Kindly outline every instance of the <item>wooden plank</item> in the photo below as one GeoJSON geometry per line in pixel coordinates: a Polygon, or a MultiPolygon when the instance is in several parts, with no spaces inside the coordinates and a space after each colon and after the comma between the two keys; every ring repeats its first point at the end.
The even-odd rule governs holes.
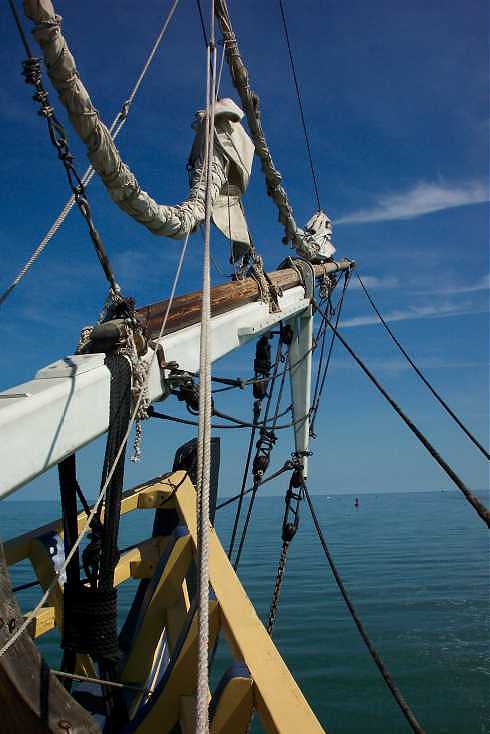
{"type": "Polygon", "coordinates": [[[154,661],[154,654],[165,626],[168,626],[167,632],[170,654],[175,650],[176,643],[188,611],[182,601],[182,584],[188,571],[192,556],[191,540],[188,535],[177,539],[168,558],[140,627],[132,644],[132,648],[121,675],[121,680],[145,686],[154,661]],[[179,620],[174,616],[172,620],[174,624],[168,625],[167,612],[177,603],[179,620]]]}
{"type": "MultiPolygon", "coordinates": [[[[211,291],[211,308],[212,316],[219,315],[228,311],[259,299],[260,294],[257,281],[250,277],[242,280],[234,281],[213,287],[211,291]]],[[[175,298],[169,313],[164,334],[168,334],[199,322],[201,315],[201,291],[196,291],[175,298]]],[[[153,335],[159,334],[161,322],[168,306],[168,299],[138,309],[138,314],[144,319],[153,335]]],[[[276,287],[286,290],[302,284],[299,275],[293,268],[286,268],[268,274],[271,281],[276,287]]],[[[313,265],[317,277],[325,273],[349,269],[354,265],[353,261],[343,259],[337,262],[326,263],[321,265],[313,265]]]]}
{"type": "MultiPolygon", "coordinates": [[[[324,731],[296,683],[256,613],[254,608],[233,569],[221,545],[215,530],[210,527],[210,582],[219,601],[225,635],[232,649],[235,658],[245,662],[254,681],[254,698],[255,706],[267,732],[277,734],[298,734],[320,734],[324,731]]],[[[188,528],[195,546],[197,541],[195,504],[195,490],[187,478],[175,494],[178,511],[188,528]]]]}
{"type": "Polygon", "coordinates": [[[39,637],[50,631],[55,627],[56,611],[54,606],[44,606],[37,611],[29,628],[32,636],[35,638],[39,637]]]}
{"type": "MultiPolygon", "coordinates": [[[[150,578],[153,574],[161,554],[168,540],[165,538],[155,537],[142,542],[122,555],[115,569],[114,578],[114,585],[118,586],[129,578],[150,578]]],[[[55,595],[51,594],[48,600],[49,606],[42,607],[36,614],[33,629],[33,636],[38,637],[50,631],[56,626],[61,627],[62,613],[62,591],[57,589],[55,595]]],[[[49,576],[49,570],[39,555],[35,566],[37,574],[43,588],[47,587],[47,583],[53,575],[49,576]]],[[[32,545],[40,545],[36,540],[32,545]]]]}
{"type": "MultiPolygon", "coordinates": [[[[133,725],[130,730],[136,734],[169,734],[178,722],[181,714],[181,697],[192,696],[196,693],[197,677],[197,663],[198,637],[197,614],[194,614],[191,625],[179,654],[175,660],[170,663],[171,673],[168,677],[163,679],[163,683],[136,717],[133,725]]],[[[219,607],[217,601],[209,601],[209,648],[212,649],[219,633],[220,621],[219,607]]]]}
{"type": "MultiPolygon", "coordinates": [[[[124,492],[121,505],[121,514],[123,515],[136,509],[155,509],[159,507],[163,497],[167,498],[167,494],[162,494],[162,487],[166,489],[178,483],[185,472],[176,472],[165,477],[160,476],[124,492]],[[154,490],[157,483],[160,492],[154,490]]],[[[6,559],[9,566],[17,563],[29,557],[31,541],[43,535],[53,532],[63,537],[63,520],[59,518],[51,522],[7,541],[4,545],[6,559]]],[[[86,514],[83,512],[78,515],[78,531],[80,534],[86,523],[86,514]]],[[[167,503],[168,509],[173,505],[167,503]]]]}
{"type": "Polygon", "coordinates": [[[213,718],[210,727],[210,734],[247,734],[251,719],[254,701],[254,694],[253,690],[254,686],[253,680],[249,677],[233,677],[226,685],[222,692],[213,718]]]}

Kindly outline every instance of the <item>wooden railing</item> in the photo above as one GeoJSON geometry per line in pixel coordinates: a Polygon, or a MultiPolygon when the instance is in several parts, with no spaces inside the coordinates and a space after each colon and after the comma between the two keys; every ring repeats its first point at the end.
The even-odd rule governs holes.
{"type": "MultiPolygon", "coordinates": [[[[184,472],[176,472],[126,492],[122,501],[122,515],[136,509],[172,510],[178,512],[179,531],[167,536],[157,536],[142,542],[122,554],[115,571],[115,585],[121,584],[129,578],[148,579],[146,599],[132,639],[131,649],[122,666],[120,681],[145,690],[135,694],[130,708],[134,717],[128,730],[137,734],[169,733],[178,722],[184,734],[194,732],[195,691],[197,672],[197,616],[189,598],[189,575],[194,564],[197,542],[195,489],[184,472]],[[158,654],[165,642],[167,659],[158,654]]],[[[210,528],[210,651],[222,633],[235,660],[245,665],[234,669],[211,703],[211,733],[236,734],[247,732],[253,711],[257,713],[266,731],[284,734],[315,734],[323,730],[264,627],[230,563],[215,530],[210,528]]],[[[5,543],[6,561],[11,565],[28,558],[44,589],[54,576],[52,561],[42,542],[42,537],[51,532],[62,534],[62,521],[58,520],[5,543]]],[[[32,634],[38,636],[62,624],[62,587],[58,588],[36,618],[32,634]]],[[[88,656],[79,656],[77,672],[93,676],[97,671],[88,656]]],[[[78,517],[79,531],[85,525],[85,514],[78,517]]]]}

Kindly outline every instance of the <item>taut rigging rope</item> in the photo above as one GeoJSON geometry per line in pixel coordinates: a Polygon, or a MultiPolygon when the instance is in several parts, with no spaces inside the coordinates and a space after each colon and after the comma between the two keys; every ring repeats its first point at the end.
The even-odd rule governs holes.
{"type": "Polygon", "coordinates": [[[403,355],[419,377],[439,403],[473,443],[488,460],[490,460],[490,454],[453,411],[439,393],[435,389],[417,366],[393,332],[377,307],[359,274],[356,272],[357,278],[371,306],[385,329],[399,350],[403,355]]]}
{"type": "MultiPolygon", "coordinates": [[[[139,394],[132,412],[128,427],[112,465],[107,474],[104,484],[80,533],[70,552],[66,557],[64,562],[36,605],[25,618],[23,623],[19,626],[0,650],[0,657],[12,647],[29,626],[36,615],[48,599],[50,594],[58,583],[58,578],[65,572],[67,567],[80,545],[87,532],[90,530],[90,526],[105,496],[109,484],[116,469],[117,464],[124,450],[134,423],[138,414],[145,390],[148,383],[153,365],[157,359],[157,349],[152,355],[144,380],[142,388],[139,394]]],[[[190,235],[188,232],[182,246],[166,309],[156,341],[160,339],[164,333],[171,307],[175,297],[177,285],[179,281],[190,235]]],[[[204,173],[204,168],[202,167],[199,184],[200,186],[204,173]]]]}
{"type": "Polygon", "coordinates": [[[415,716],[392,677],[379,654],[370,639],[367,632],[352,603],[336,567],[320,525],[306,485],[307,484],[303,483],[303,491],[307,501],[317,533],[329,565],[331,569],[338,587],[353,619],[373,659],[406,719],[415,734],[424,734],[424,731],[418,722],[415,716]]]}
{"type": "Polygon", "coordinates": [[[285,37],[288,49],[289,56],[298,102],[305,141],[312,177],[313,184],[318,210],[321,210],[320,196],[318,182],[312,155],[308,131],[305,118],[300,89],[295,67],[289,35],[285,12],[282,0],[279,0],[279,4],[285,37]]]}
{"type": "Polygon", "coordinates": [[[211,335],[210,331],[211,313],[210,254],[212,200],[212,170],[215,130],[215,102],[217,58],[214,28],[214,0],[211,0],[210,25],[210,38],[207,50],[206,77],[206,119],[205,123],[206,175],[204,240],[202,294],[200,348],[199,423],[198,435],[197,480],[197,514],[198,618],[198,649],[196,705],[196,734],[207,734],[209,729],[208,698],[209,590],[209,511],[211,448],[212,385],[211,378],[211,335]]]}
{"type": "MultiPolygon", "coordinates": [[[[110,136],[115,140],[126,122],[130,108],[145,76],[177,7],[179,0],[174,0],[147,59],[127,99],[113,120],[109,129],[110,136]]],[[[3,304],[40,256],[50,241],[58,231],[73,207],[76,197],[72,195],[67,201],[48,231],[41,240],[8,287],[0,295],[0,305],[3,304]]],[[[28,55],[31,55],[29,46],[18,17],[13,0],[8,0],[13,12],[15,21],[20,33],[21,39],[28,55]]],[[[90,164],[81,178],[82,186],[87,187],[96,172],[90,164]]]]}
{"type": "Polygon", "coordinates": [[[395,411],[436,461],[451,479],[468,501],[473,507],[484,522],[490,529],[490,512],[471,491],[442,457],[423,434],[389,394],[345,340],[333,324],[327,317],[326,322],[336,335],[337,338],[351,355],[377,389],[390,404],[395,411]]]}

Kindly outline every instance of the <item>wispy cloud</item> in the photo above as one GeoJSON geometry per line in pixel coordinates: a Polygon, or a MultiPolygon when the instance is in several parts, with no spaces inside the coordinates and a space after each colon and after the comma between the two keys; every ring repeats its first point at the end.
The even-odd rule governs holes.
{"type": "MultiPolygon", "coordinates": [[[[474,304],[468,303],[462,304],[446,304],[435,306],[413,306],[404,310],[395,310],[389,313],[384,314],[384,317],[387,322],[393,322],[407,320],[416,320],[432,318],[440,318],[457,316],[475,313],[485,313],[488,309],[475,308],[474,304]]],[[[363,326],[367,326],[379,323],[379,318],[375,315],[354,317],[341,322],[340,326],[344,328],[350,328],[363,326]]]]}
{"type": "MultiPolygon", "coordinates": [[[[381,277],[373,276],[363,276],[362,277],[363,282],[367,288],[376,288],[377,290],[392,289],[399,287],[399,279],[394,276],[381,277]]],[[[360,282],[356,278],[352,278],[349,287],[352,290],[357,290],[361,288],[360,282]]]]}
{"type": "Polygon", "coordinates": [[[410,189],[403,192],[380,195],[373,207],[363,208],[352,212],[336,220],[334,224],[363,223],[396,220],[405,220],[447,209],[481,203],[489,201],[489,188],[486,183],[474,181],[454,185],[437,182],[420,182],[410,189]]]}
{"type": "Polygon", "coordinates": [[[449,283],[445,286],[440,288],[432,288],[426,291],[418,291],[414,293],[417,295],[431,294],[446,295],[464,294],[487,290],[490,290],[490,274],[488,274],[483,276],[475,282],[467,284],[453,283],[454,284],[449,283]]]}

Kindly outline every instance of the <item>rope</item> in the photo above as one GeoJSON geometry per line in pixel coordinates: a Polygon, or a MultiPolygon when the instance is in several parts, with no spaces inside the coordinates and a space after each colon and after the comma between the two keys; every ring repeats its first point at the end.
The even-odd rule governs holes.
{"type": "MultiPolygon", "coordinates": [[[[258,483],[258,488],[269,482],[275,479],[283,473],[287,471],[292,468],[291,460],[290,462],[288,459],[282,467],[258,483]]],[[[241,497],[241,493],[240,493],[227,499],[220,503],[216,505],[216,510],[221,509],[237,501],[241,497]]],[[[242,495],[247,495],[254,491],[255,484],[246,490],[242,495]]]]}
{"type": "Polygon", "coordinates": [[[490,512],[471,491],[463,482],[432,445],[425,436],[402,410],[399,406],[383,387],[345,340],[327,317],[327,324],[334,332],[337,338],[354,359],[378,390],[389,403],[430,454],[446,473],[462,493],[488,527],[490,528],[490,512]]]}
{"type": "Polygon", "coordinates": [[[197,550],[198,582],[198,650],[196,706],[196,734],[205,734],[209,731],[208,700],[209,588],[209,499],[210,489],[211,443],[212,390],[211,375],[211,336],[210,331],[211,309],[210,262],[210,246],[212,203],[212,164],[214,149],[214,127],[216,80],[216,50],[214,30],[214,0],[211,0],[210,29],[210,39],[207,50],[206,77],[206,107],[207,111],[205,147],[206,151],[206,185],[203,266],[200,353],[199,418],[197,476],[197,511],[198,527],[197,550]]]}
{"type": "MultiPolygon", "coordinates": [[[[113,140],[117,138],[127,119],[130,108],[145,76],[177,7],[179,0],[174,1],[145,63],[128,97],[115,117],[108,130],[113,140]]],[[[73,207],[75,200],[74,194],[68,200],[50,228],[7,288],[0,294],[0,307],[15,288],[21,281],[42,253],[47,245],[58,231],[73,207]]],[[[90,164],[81,178],[83,186],[87,187],[96,172],[90,164]]],[[[21,37],[24,43],[25,36],[12,0],[8,0],[13,11],[16,24],[20,31],[21,37]]],[[[28,55],[32,55],[29,46],[23,43],[28,55]]]]}
{"type": "Polygon", "coordinates": [[[241,558],[254,505],[258,489],[263,475],[267,469],[269,464],[271,451],[276,441],[274,432],[276,425],[285,382],[287,370],[283,371],[276,401],[274,416],[271,427],[268,430],[266,427],[279,362],[282,358],[282,350],[283,344],[288,343],[282,338],[283,329],[279,338],[278,349],[270,389],[260,432],[260,436],[253,464],[254,483],[245,521],[242,530],[241,538],[233,567],[236,572],[241,558]]]}
{"type": "MultiPolygon", "coordinates": [[[[26,617],[23,622],[0,650],[0,657],[8,651],[29,626],[37,613],[43,606],[58,583],[58,578],[62,576],[86,534],[90,530],[90,526],[105,496],[109,484],[115,471],[119,459],[123,452],[127,442],[133,425],[136,419],[145,390],[142,389],[137,398],[126,433],[117,453],[114,462],[107,475],[106,479],[97,499],[76,541],[56,575],[46,589],[39,602],[26,617]]],[[[162,338],[167,322],[171,307],[175,297],[177,285],[179,281],[190,235],[188,232],[184,240],[178,262],[167,306],[156,341],[162,338]]],[[[151,357],[144,381],[144,389],[148,384],[153,365],[157,359],[157,350],[155,350],[151,357]]],[[[204,171],[204,167],[201,172],[202,179],[204,171]]]]}
{"type": "Polygon", "coordinates": [[[490,460],[490,454],[464,424],[458,417],[441,396],[429,382],[404,348],[389,326],[377,307],[372,297],[369,293],[359,274],[356,273],[359,282],[370,304],[380,320],[380,321],[395,344],[419,377],[436,399],[456,423],[479,450],[484,455],[487,460],[490,460]]]}
{"type": "Polygon", "coordinates": [[[335,565],[333,558],[327,545],[326,540],[320,526],[317,515],[311,500],[306,484],[303,484],[303,489],[321,545],[338,587],[353,619],[367,647],[372,658],[380,671],[382,676],[390,690],[412,730],[416,734],[425,734],[410,707],[403,696],[370,639],[366,630],[354,607],[335,565]]]}
{"type": "MultiPolygon", "coordinates": [[[[311,417],[309,431],[310,437],[315,437],[315,422],[324,388],[332,356],[335,339],[335,331],[332,335],[328,350],[327,357],[320,384],[318,379],[321,372],[321,364],[323,356],[324,342],[322,340],[322,349],[319,367],[315,386],[314,397],[311,409],[311,417]]],[[[339,303],[337,307],[337,311],[335,325],[335,329],[337,329],[341,313],[347,287],[350,280],[350,272],[346,271],[344,278],[344,283],[342,292],[339,303]]],[[[324,335],[326,334],[326,329],[324,335]]]]}
{"type": "Polygon", "coordinates": [[[254,400],[253,417],[253,426],[251,430],[249,443],[242,481],[242,484],[239,496],[239,501],[235,516],[228,552],[228,557],[231,558],[233,551],[241,513],[243,501],[245,494],[245,488],[248,475],[258,421],[260,416],[261,404],[260,400],[254,400]]]}
{"type": "Polygon", "coordinates": [[[279,0],[280,9],[285,37],[288,49],[289,56],[298,102],[307,151],[318,210],[320,211],[322,207],[321,208],[319,189],[317,177],[315,170],[307,127],[304,112],[299,84],[297,77],[288,30],[285,12],[282,0],[279,0]]]}
{"type": "Polygon", "coordinates": [[[105,687],[121,689],[126,689],[144,693],[148,695],[153,695],[154,691],[150,689],[141,687],[126,683],[122,683],[117,681],[111,681],[104,679],[70,673],[63,671],[50,668],[50,672],[55,676],[65,678],[69,680],[78,681],[89,683],[94,683],[105,687]]]}
{"type": "Polygon", "coordinates": [[[275,165],[261,124],[259,108],[259,99],[257,95],[251,88],[249,81],[249,73],[241,57],[239,48],[229,13],[226,0],[216,0],[216,14],[219,20],[225,45],[226,59],[229,66],[233,84],[239,95],[246,115],[250,131],[266,182],[267,194],[271,197],[278,209],[280,223],[284,226],[285,234],[283,239],[284,245],[291,241],[297,249],[307,256],[317,255],[318,247],[314,242],[310,242],[303,231],[297,225],[294,218],[293,211],[288,199],[287,193],[282,183],[282,176],[275,165]]]}

